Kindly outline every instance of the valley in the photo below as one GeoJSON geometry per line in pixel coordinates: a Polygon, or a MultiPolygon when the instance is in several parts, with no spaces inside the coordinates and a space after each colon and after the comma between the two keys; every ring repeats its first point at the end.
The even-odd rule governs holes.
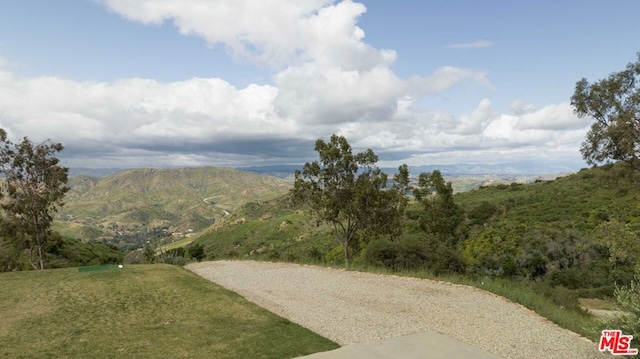
{"type": "Polygon", "coordinates": [[[286,193],[291,185],[276,178],[224,168],[198,168],[170,169],[144,169],[123,171],[104,177],[90,177],[82,175],[71,178],[69,184],[71,188],[64,206],[57,215],[54,229],[67,236],[85,241],[101,241],[113,244],[124,250],[137,249],[148,242],[155,246],[183,238],[212,225],[244,203],[269,199],[286,193]]]}

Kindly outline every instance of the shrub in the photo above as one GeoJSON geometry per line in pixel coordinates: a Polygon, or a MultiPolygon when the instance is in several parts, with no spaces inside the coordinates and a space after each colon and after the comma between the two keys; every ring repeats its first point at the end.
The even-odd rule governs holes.
{"type": "Polygon", "coordinates": [[[392,242],[387,240],[376,240],[369,243],[366,250],[365,261],[369,264],[379,266],[383,266],[394,270],[423,268],[427,263],[427,254],[423,245],[419,242],[415,240],[404,240],[396,242],[392,242]]]}
{"type": "Polygon", "coordinates": [[[280,252],[278,250],[274,250],[270,252],[267,257],[269,261],[279,261],[281,258],[280,252]]]}
{"type": "Polygon", "coordinates": [[[395,268],[395,262],[399,251],[397,243],[385,240],[374,240],[367,245],[365,260],[367,264],[378,266],[382,266],[390,268],[395,268]]]}
{"type": "Polygon", "coordinates": [[[486,201],[484,201],[479,204],[469,211],[468,217],[472,224],[477,225],[481,225],[487,222],[498,210],[497,206],[486,201]]]}
{"type": "Polygon", "coordinates": [[[315,262],[322,262],[323,258],[323,254],[321,250],[316,247],[312,247],[308,252],[307,254],[308,258],[315,262]]]}
{"type": "Polygon", "coordinates": [[[295,251],[288,250],[285,254],[284,257],[284,261],[289,262],[298,262],[300,259],[297,253],[293,252],[295,251]]]}
{"type": "Polygon", "coordinates": [[[187,247],[187,253],[190,258],[194,258],[195,259],[199,262],[205,257],[204,245],[202,244],[193,244],[193,243],[188,246],[187,247]]]}
{"type": "Polygon", "coordinates": [[[607,299],[613,297],[615,290],[615,286],[611,285],[607,285],[594,288],[584,288],[573,290],[577,295],[582,298],[594,298],[607,299]]]}
{"type": "Polygon", "coordinates": [[[640,338],[640,270],[636,270],[635,279],[627,286],[617,287],[614,294],[618,307],[626,314],[604,321],[605,327],[602,329],[619,329],[625,334],[633,335],[634,338],[640,338]]]}
{"type": "Polygon", "coordinates": [[[578,293],[562,286],[553,286],[543,282],[533,282],[529,281],[528,284],[535,292],[542,295],[550,300],[555,304],[567,310],[579,310],[580,308],[578,299],[579,299],[578,293]]]}

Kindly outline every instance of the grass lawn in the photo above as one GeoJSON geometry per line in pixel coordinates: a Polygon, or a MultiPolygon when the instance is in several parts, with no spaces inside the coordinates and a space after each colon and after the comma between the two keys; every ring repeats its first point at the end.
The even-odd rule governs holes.
{"type": "Polygon", "coordinates": [[[220,287],[180,267],[167,265],[130,265],[121,269],[80,273],[76,268],[21,272],[0,273],[0,358],[288,358],[338,348],[337,344],[253,304],[236,294],[220,287]]]}

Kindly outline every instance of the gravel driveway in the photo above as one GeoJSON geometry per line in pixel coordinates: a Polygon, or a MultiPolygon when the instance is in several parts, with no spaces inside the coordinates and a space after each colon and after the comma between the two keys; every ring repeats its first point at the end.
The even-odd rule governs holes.
{"type": "Polygon", "coordinates": [[[186,268],[203,277],[242,295],[247,299],[342,345],[366,342],[371,340],[431,331],[440,333],[505,358],[577,358],[611,358],[597,351],[597,344],[559,327],[524,307],[487,292],[471,287],[429,280],[340,270],[314,266],[280,263],[244,261],[216,261],[189,264],[186,268]]]}

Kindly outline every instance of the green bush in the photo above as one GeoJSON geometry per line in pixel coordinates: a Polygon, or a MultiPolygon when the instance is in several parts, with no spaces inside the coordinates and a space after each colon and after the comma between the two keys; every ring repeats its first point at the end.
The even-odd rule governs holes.
{"type": "Polygon", "coordinates": [[[205,258],[204,244],[197,244],[191,243],[187,248],[186,252],[190,258],[194,258],[195,259],[199,262],[203,259],[205,258]]]}
{"type": "Polygon", "coordinates": [[[269,251],[268,257],[267,255],[268,260],[273,261],[279,261],[281,258],[280,252],[278,250],[274,250],[270,252],[269,251]]]}
{"type": "Polygon", "coordinates": [[[580,310],[578,293],[562,286],[553,286],[543,282],[527,282],[530,287],[537,293],[542,295],[550,300],[558,306],[567,310],[580,310]]]}
{"type": "Polygon", "coordinates": [[[289,250],[285,253],[284,257],[284,261],[289,262],[299,262],[300,260],[300,258],[296,252],[289,250]]]}
{"type": "Polygon", "coordinates": [[[573,291],[581,298],[594,298],[607,299],[613,297],[615,289],[615,286],[611,285],[607,285],[594,288],[580,288],[573,291]]]}
{"type": "Polygon", "coordinates": [[[366,263],[375,266],[382,266],[393,270],[412,269],[424,268],[427,264],[427,254],[424,247],[420,242],[413,240],[405,240],[394,242],[387,240],[376,240],[371,242],[367,245],[365,259],[366,263]]]}
{"type": "Polygon", "coordinates": [[[307,257],[314,262],[322,262],[324,257],[324,256],[321,250],[316,247],[312,247],[309,251],[308,249],[307,257]]]}
{"type": "Polygon", "coordinates": [[[467,216],[473,225],[481,225],[487,222],[498,210],[497,206],[486,201],[484,201],[472,208],[469,212],[467,216]]]}
{"type": "Polygon", "coordinates": [[[635,279],[627,286],[620,287],[616,288],[614,295],[615,295],[616,303],[620,309],[624,314],[620,316],[604,321],[602,329],[619,329],[625,334],[633,335],[634,338],[640,338],[640,270],[636,271],[635,279]]]}
{"type": "Polygon", "coordinates": [[[375,266],[383,266],[389,268],[395,268],[395,263],[399,250],[398,243],[385,240],[374,240],[367,245],[365,259],[366,263],[375,266]]]}
{"type": "Polygon", "coordinates": [[[550,282],[552,286],[561,286],[572,289],[589,287],[590,281],[589,279],[581,269],[577,267],[564,268],[566,269],[557,270],[552,273],[550,277],[550,282]]]}

